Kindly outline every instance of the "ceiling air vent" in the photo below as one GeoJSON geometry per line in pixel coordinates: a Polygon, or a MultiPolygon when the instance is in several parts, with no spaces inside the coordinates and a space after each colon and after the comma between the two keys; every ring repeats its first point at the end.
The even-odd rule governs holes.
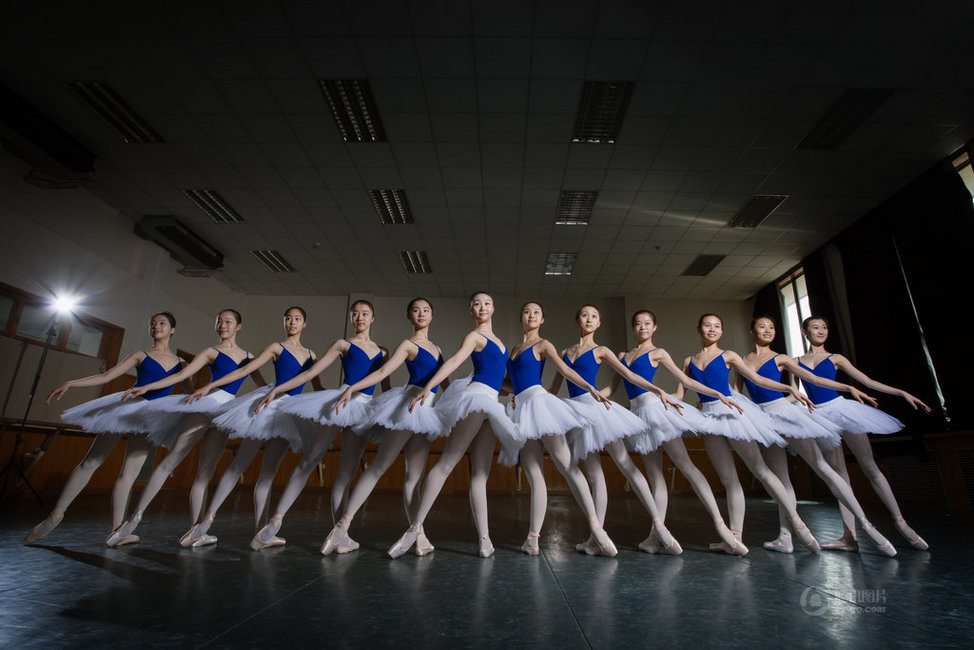
{"type": "Polygon", "coordinates": [[[204,189],[197,189],[195,190],[183,190],[184,194],[196,204],[198,208],[208,215],[214,222],[222,224],[231,224],[240,223],[245,220],[238,214],[235,209],[228,204],[225,199],[214,190],[204,189]]]}
{"type": "Polygon", "coordinates": [[[347,142],[386,142],[386,135],[379,116],[377,106],[371,92],[368,80],[319,80],[320,86],[343,138],[347,142]]]}
{"type": "Polygon", "coordinates": [[[390,190],[369,190],[369,195],[375,209],[382,223],[387,225],[400,224],[413,224],[414,220],[409,207],[404,190],[390,190]]]}
{"type": "Polygon", "coordinates": [[[566,276],[572,274],[574,264],[577,257],[577,253],[548,253],[546,261],[545,275],[566,276]]]}
{"type": "Polygon", "coordinates": [[[556,210],[555,225],[587,225],[588,223],[598,195],[598,191],[572,191],[561,191],[556,210]]]}
{"type": "Polygon", "coordinates": [[[165,139],[107,83],[94,81],[96,82],[75,82],[69,84],[70,88],[113,129],[119,134],[125,143],[162,143],[165,139]]]}
{"type": "Polygon", "coordinates": [[[406,272],[410,274],[426,274],[433,273],[427,256],[426,251],[416,251],[406,250],[399,253],[402,264],[406,272]]]}
{"type": "Polygon", "coordinates": [[[186,266],[195,269],[220,269],[223,265],[223,255],[172,215],[146,215],[134,227],[134,233],[143,238],[154,242],[169,252],[171,257],[186,266]]]}
{"type": "Polygon", "coordinates": [[[789,195],[753,195],[726,224],[727,227],[736,228],[755,228],[771,214],[787,199],[789,195]]]}
{"type": "Polygon", "coordinates": [[[854,88],[846,90],[838,100],[812,128],[795,148],[799,149],[832,150],[836,149],[876,111],[893,93],[893,89],[875,88],[854,88]]]}
{"type": "Polygon", "coordinates": [[[619,81],[586,81],[583,87],[576,117],[573,135],[573,142],[592,143],[614,143],[617,139],[634,86],[633,82],[619,81]]]}
{"type": "Polygon", "coordinates": [[[725,259],[726,255],[711,255],[701,254],[690,263],[681,275],[686,276],[707,276],[719,263],[725,259]]]}
{"type": "Polygon", "coordinates": [[[276,273],[283,272],[293,272],[295,269],[278,251],[269,249],[258,249],[250,251],[263,265],[271,271],[276,273]]]}

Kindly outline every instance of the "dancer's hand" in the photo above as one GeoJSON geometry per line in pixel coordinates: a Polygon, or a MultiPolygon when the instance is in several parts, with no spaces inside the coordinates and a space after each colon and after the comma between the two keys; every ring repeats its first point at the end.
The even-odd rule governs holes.
{"type": "Polygon", "coordinates": [[[59,386],[52,391],[49,395],[45,401],[45,404],[49,405],[53,397],[55,400],[59,400],[64,395],[71,386],[69,382],[65,382],[65,383],[59,386]]]}
{"type": "Polygon", "coordinates": [[[197,401],[208,394],[210,390],[210,384],[207,384],[194,392],[183,400],[183,403],[188,404],[197,401]]]}
{"type": "Polygon", "coordinates": [[[792,387],[790,393],[796,400],[807,407],[810,412],[814,411],[815,406],[813,402],[807,397],[798,391],[796,388],[792,387]]]}
{"type": "Polygon", "coordinates": [[[660,398],[665,408],[669,408],[671,406],[680,414],[682,415],[683,404],[666,393],[661,393],[660,398]]]}
{"type": "Polygon", "coordinates": [[[854,387],[851,386],[850,395],[861,403],[870,405],[876,407],[878,404],[875,398],[874,398],[862,391],[854,387]]]}
{"type": "Polygon", "coordinates": [[[421,405],[425,404],[425,400],[430,394],[429,389],[425,389],[411,401],[408,408],[409,412],[412,412],[417,402],[421,405]]]}
{"type": "Polygon", "coordinates": [[[596,391],[594,388],[589,391],[592,396],[599,402],[603,403],[607,410],[610,410],[610,400],[597,390],[596,391]]]}
{"type": "Polygon", "coordinates": [[[273,389],[266,394],[256,406],[254,410],[254,414],[259,413],[262,409],[267,408],[276,396],[276,394],[273,389]]]}
{"type": "Polygon", "coordinates": [[[342,394],[337,401],[333,409],[336,414],[338,414],[341,408],[347,407],[347,405],[353,393],[349,387],[342,394]]]}
{"type": "Polygon", "coordinates": [[[130,389],[122,396],[121,400],[124,401],[141,396],[148,391],[145,387],[139,386],[141,387],[134,387],[130,389]]]}
{"type": "Polygon", "coordinates": [[[929,414],[931,411],[930,407],[924,403],[924,402],[908,393],[904,392],[903,396],[906,401],[915,409],[922,409],[925,413],[929,414]]]}
{"type": "Polygon", "coordinates": [[[721,402],[722,402],[730,408],[735,409],[741,414],[743,414],[743,410],[741,406],[729,397],[721,395],[719,398],[721,402]]]}

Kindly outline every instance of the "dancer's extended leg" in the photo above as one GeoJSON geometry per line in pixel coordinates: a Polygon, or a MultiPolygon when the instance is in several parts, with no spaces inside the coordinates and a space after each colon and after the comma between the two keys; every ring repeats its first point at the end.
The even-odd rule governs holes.
{"type": "Polygon", "coordinates": [[[530,537],[538,538],[545,518],[548,497],[546,483],[543,472],[543,447],[540,440],[528,440],[520,452],[519,459],[531,492],[530,501],[529,532],[529,538],[525,543],[529,549],[524,552],[531,554],[531,549],[534,545],[530,537]]]}
{"type": "Polygon", "coordinates": [[[825,460],[818,446],[813,440],[791,440],[791,445],[813,470],[827,485],[838,501],[851,511],[872,543],[883,553],[891,557],[896,555],[895,549],[889,541],[876,530],[866,517],[850,486],[825,460]]]}
{"type": "MultiPolygon", "coordinates": [[[[791,498],[797,501],[792,483],[789,474],[787,454],[785,448],[775,445],[761,449],[767,465],[778,478],[791,498]]],[[[787,513],[784,507],[779,502],[777,506],[779,518],[779,533],[777,539],[763,543],[763,549],[784,553],[793,553],[793,545],[791,533],[788,526],[787,513]]]]}
{"type": "Polygon", "coordinates": [[[71,473],[57,500],[55,505],[48,517],[32,529],[25,538],[24,544],[34,544],[51,532],[62,520],[66,509],[80,493],[90,480],[95,470],[103,464],[116,444],[122,440],[122,436],[117,434],[102,434],[95,437],[85,457],[71,473]]]}
{"type": "Polygon", "coordinates": [[[760,481],[770,495],[780,504],[784,505],[788,516],[788,522],[801,543],[809,550],[814,553],[820,550],[819,544],[800,518],[797,512],[795,498],[789,495],[779,479],[773,474],[764,461],[756,441],[732,440],[728,441],[734,450],[741,458],[755,477],[760,481]]]}
{"type": "Polygon", "coordinates": [[[217,469],[220,460],[225,449],[228,438],[227,433],[223,430],[215,428],[210,428],[204,433],[200,448],[199,465],[190,490],[190,512],[192,524],[198,523],[204,506],[208,486],[217,469]]]}
{"type": "MultiPolygon", "coordinates": [[[[684,443],[682,439],[678,438],[663,443],[662,447],[673,463],[690,484],[693,490],[711,518],[722,541],[724,551],[736,555],[744,556],[748,553],[748,548],[742,544],[740,530],[735,534],[726,524],[721,514],[712,490],[707,479],[691,460],[684,443]]],[[[653,482],[652,486],[659,505],[659,494],[656,490],[656,484],[653,482]]],[[[664,474],[660,471],[659,477],[665,482],[664,474]]],[[[665,516],[665,508],[660,510],[661,516],[665,516]]],[[[647,459],[643,456],[644,466],[647,459]]],[[[654,455],[661,450],[657,449],[654,455]]]]}
{"type": "Polygon", "coordinates": [[[267,442],[264,451],[261,468],[261,472],[254,488],[255,530],[259,530],[264,524],[272,485],[278,469],[289,449],[289,443],[283,438],[273,438],[267,442]]]}
{"type": "Polygon", "coordinates": [[[469,497],[472,514],[479,541],[479,555],[486,558],[494,554],[494,548],[489,536],[488,514],[486,490],[488,477],[493,461],[493,456],[496,445],[496,440],[488,422],[484,422],[471,444],[470,451],[470,480],[469,497]]]}

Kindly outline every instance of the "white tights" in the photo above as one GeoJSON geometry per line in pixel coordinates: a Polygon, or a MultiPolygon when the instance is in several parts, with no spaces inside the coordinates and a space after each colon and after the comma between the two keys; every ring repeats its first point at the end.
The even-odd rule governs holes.
{"type": "Polygon", "coordinates": [[[407,431],[386,431],[374,459],[359,478],[355,486],[351,491],[344,511],[341,518],[341,524],[347,529],[352,520],[378,482],[402,451],[405,459],[406,476],[403,491],[404,506],[408,522],[411,526],[415,522],[420,500],[420,483],[426,467],[430,446],[430,442],[425,436],[407,431]]]}
{"type": "Polygon", "coordinates": [[[470,481],[469,496],[475,526],[479,537],[484,538],[489,536],[486,490],[487,480],[492,462],[496,441],[485,414],[479,411],[471,413],[457,422],[450,434],[439,460],[429,471],[419,496],[419,503],[412,522],[412,528],[422,526],[434,503],[450,474],[469,447],[471,452],[470,463],[470,481]]]}
{"type": "MultiPolygon", "coordinates": [[[[542,444],[558,470],[566,480],[572,493],[585,515],[593,532],[602,528],[591,492],[584,476],[578,466],[572,460],[571,453],[565,435],[543,436],[540,440],[529,440],[521,450],[520,459],[532,491],[529,534],[539,534],[545,516],[547,501],[547,491],[542,468],[543,457],[542,444]]],[[[648,503],[652,503],[651,495],[648,503]]]]}
{"type": "Polygon", "coordinates": [[[664,520],[668,506],[668,489],[667,480],[662,469],[662,453],[664,449],[671,460],[690,483],[693,490],[704,507],[712,520],[724,522],[708,480],[691,460],[684,443],[680,437],[666,442],[650,454],[642,454],[643,464],[651,483],[652,489],[660,515],[664,520]]]}
{"type": "MultiPolygon", "coordinates": [[[[844,432],[842,435],[844,443],[849,447],[874,490],[893,517],[902,519],[902,514],[888,481],[874,459],[870,442],[867,434],[844,432]]],[[[827,453],[826,459],[848,486],[849,478],[844,453],[841,446],[827,453]]],[[[840,511],[846,535],[855,540],[855,521],[858,515],[848,509],[845,505],[840,502],[840,511]]]]}
{"type": "MultiPolygon", "coordinates": [[[[221,477],[208,506],[203,521],[212,521],[216,512],[232,491],[240,477],[256,456],[265,440],[245,438],[241,443],[236,455],[230,465],[221,477]]],[[[255,526],[258,530],[263,524],[263,520],[271,487],[278,468],[289,448],[288,442],[281,438],[273,438],[266,442],[260,475],[254,489],[255,526]]]]}
{"type": "MultiPolygon", "coordinates": [[[[646,479],[633,462],[621,440],[617,440],[604,447],[653,519],[661,519],[662,513],[646,479]]],[[[597,518],[600,526],[604,527],[607,505],[607,489],[601,461],[601,456],[599,452],[593,452],[581,461],[590,485],[597,518]]]]}
{"type": "MultiPolygon", "coordinates": [[[[817,444],[811,439],[789,439],[789,444],[811,468],[827,485],[838,501],[843,512],[843,523],[847,524],[844,515],[848,512],[851,523],[847,525],[847,529],[855,531],[855,520],[864,525],[869,523],[859,503],[853,493],[849,482],[833,469],[825,459],[817,444]]],[[[774,446],[763,449],[763,452],[768,465],[780,480],[791,497],[795,498],[794,489],[789,477],[786,451],[783,447],[774,446]]],[[[781,529],[788,529],[787,513],[779,506],[779,520],[781,529]]]]}
{"type": "Polygon", "coordinates": [[[168,478],[189,453],[198,441],[203,438],[198,469],[190,491],[190,511],[192,523],[198,522],[205,498],[206,488],[213,475],[226,444],[227,434],[219,429],[209,428],[209,419],[201,414],[193,414],[186,418],[182,429],[173,447],[154,470],[141,495],[133,516],[140,517],[161,489],[168,478]]]}
{"type": "Polygon", "coordinates": [[[756,442],[732,439],[711,435],[704,435],[704,444],[709,458],[726,490],[728,514],[728,523],[731,530],[742,531],[745,513],[745,504],[744,493],[737,472],[731,448],[735,451],[755,477],[761,482],[765,489],[785,511],[789,520],[798,519],[795,498],[768,467],[763,458],[756,442]]]}
{"type": "MultiPolygon", "coordinates": [[[[84,459],[71,473],[50,515],[58,520],[90,480],[96,469],[100,467],[123,436],[119,434],[101,434],[96,436],[84,459]]],[[[143,435],[130,435],[127,440],[126,449],[121,471],[113,489],[111,498],[113,529],[118,527],[125,519],[125,514],[131,489],[153,447],[143,435]]]]}

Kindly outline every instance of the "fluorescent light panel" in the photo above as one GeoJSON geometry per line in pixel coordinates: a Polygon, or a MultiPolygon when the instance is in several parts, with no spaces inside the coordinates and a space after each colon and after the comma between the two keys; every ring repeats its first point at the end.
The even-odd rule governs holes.
{"type": "Polygon", "coordinates": [[[409,274],[427,274],[432,273],[432,269],[425,251],[417,251],[407,250],[399,252],[401,262],[405,271],[409,274]]]}
{"type": "Polygon", "coordinates": [[[725,259],[726,255],[699,255],[688,266],[681,275],[686,276],[707,276],[719,263],[725,259]]]}
{"type": "Polygon", "coordinates": [[[387,225],[402,224],[413,224],[414,220],[407,201],[405,191],[398,189],[393,190],[385,189],[383,190],[369,190],[369,195],[375,209],[382,223],[387,225]]]}
{"type": "Polygon", "coordinates": [[[386,136],[368,80],[362,79],[350,80],[319,80],[319,84],[331,110],[337,126],[345,142],[386,142],[386,136]]]}
{"type": "Polygon", "coordinates": [[[119,134],[126,143],[164,143],[164,139],[144,118],[107,83],[94,81],[92,82],[76,82],[68,84],[70,88],[113,129],[119,134]]]}
{"type": "Polygon", "coordinates": [[[755,228],[781,205],[790,195],[753,195],[727,223],[726,227],[737,228],[755,228]]]}
{"type": "Polygon", "coordinates": [[[573,142],[592,143],[614,143],[618,137],[633,90],[634,82],[620,81],[586,81],[583,87],[577,112],[573,135],[573,142]]]}
{"type": "Polygon", "coordinates": [[[573,266],[577,258],[577,253],[548,253],[546,261],[545,275],[551,275],[562,276],[571,275],[573,270],[573,266]]]}
{"type": "Polygon", "coordinates": [[[264,266],[273,272],[292,272],[296,270],[278,251],[269,249],[258,249],[250,251],[264,266]]]}
{"type": "Polygon", "coordinates": [[[555,225],[587,225],[588,223],[598,195],[598,191],[577,191],[568,190],[561,191],[556,210],[555,225]]]}
{"type": "Polygon", "coordinates": [[[214,190],[204,189],[193,189],[191,190],[183,190],[184,194],[196,204],[198,208],[209,216],[214,222],[223,224],[244,222],[244,220],[228,202],[214,190]]]}
{"type": "Polygon", "coordinates": [[[893,93],[893,89],[879,88],[853,88],[845,91],[838,100],[811,129],[796,147],[797,149],[835,150],[874,113],[893,93]]]}

